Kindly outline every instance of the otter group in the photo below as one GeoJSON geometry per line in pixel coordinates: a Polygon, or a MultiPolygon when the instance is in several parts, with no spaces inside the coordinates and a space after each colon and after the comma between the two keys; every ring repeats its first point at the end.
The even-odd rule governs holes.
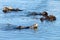
{"type": "MultiPolygon", "coordinates": [[[[41,13],[33,12],[27,15],[28,16],[32,16],[30,15],[34,16],[39,15],[44,17],[39,18],[42,23],[44,20],[49,21],[55,21],[56,19],[57,18],[53,15],[47,15],[49,14],[45,11],[41,13]]],[[[5,13],[13,11],[17,11],[15,12],[20,11],[24,11],[17,8],[15,9],[11,7],[4,7],[3,10],[4,14],[5,13]]],[[[35,24],[32,26],[26,26],[28,27],[20,26],[16,27],[15,29],[35,29],[33,30],[37,29],[38,25],[39,24],[35,24]]]]}
{"type": "Polygon", "coordinates": [[[44,20],[51,21],[55,21],[56,19],[57,18],[53,15],[47,15],[49,14],[45,11],[41,13],[32,12],[32,13],[28,15],[31,16],[31,15],[34,16],[38,15],[42,16],[44,16],[40,18],[40,21],[43,22],[44,20]]]}
{"type": "Polygon", "coordinates": [[[44,17],[40,18],[41,21],[47,20],[48,21],[55,21],[56,19],[57,18],[53,15],[48,15],[48,13],[46,12],[44,12],[40,14],[44,17]]]}

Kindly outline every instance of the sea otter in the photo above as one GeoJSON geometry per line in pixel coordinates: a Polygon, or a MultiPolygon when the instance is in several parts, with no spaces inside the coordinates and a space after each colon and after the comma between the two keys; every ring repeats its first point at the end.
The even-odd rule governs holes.
{"type": "Polygon", "coordinates": [[[38,24],[34,24],[34,25],[25,27],[23,26],[19,26],[15,28],[17,29],[34,29],[34,30],[38,28],[38,24]]]}
{"type": "Polygon", "coordinates": [[[5,13],[13,11],[17,12],[18,11],[24,11],[17,8],[15,9],[11,7],[4,7],[3,10],[4,14],[5,13]]]}

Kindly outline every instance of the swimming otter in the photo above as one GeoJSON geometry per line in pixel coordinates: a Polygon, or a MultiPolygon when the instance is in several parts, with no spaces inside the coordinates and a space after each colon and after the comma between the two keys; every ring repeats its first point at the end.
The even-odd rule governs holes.
{"type": "Polygon", "coordinates": [[[33,30],[37,29],[38,25],[39,24],[35,24],[32,26],[26,26],[28,27],[20,26],[16,27],[16,29],[35,29],[33,30]]]}
{"type": "Polygon", "coordinates": [[[40,18],[41,22],[43,22],[45,20],[51,21],[55,21],[56,19],[56,17],[52,15],[48,15],[50,16],[45,16],[45,18],[41,17],[43,18],[40,18]]]}
{"type": "Polygon", "coordinates": [[[26,16],[34,16],[38,15],[47,16],[49,14],[45,11],[41,13],[33,12],[29,12],[31,13],[26,16]]]}
{"type": "Polygon", "coordinates": [[[24,11],[17,8],[15,9],[11,7],[4,7],[3,10],[4,14],[5,13],[12,11],[24,11]]]}

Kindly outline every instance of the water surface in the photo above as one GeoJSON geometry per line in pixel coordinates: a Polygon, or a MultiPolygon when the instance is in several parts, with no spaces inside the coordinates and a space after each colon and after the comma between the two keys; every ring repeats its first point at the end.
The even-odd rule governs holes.
{"type": "Polygon", "coordinates": [[[59,15],[60,11],[60,4],[59,6],[60,2],[59,0],[0,0],[0,40],[60,40],[60,24],[59,26],[60,22],[60,17],[59,19],[60,13],[59,15]],[[56,16],[57,20],[53,22],[45,22],[47,21],[42,22],[38,19],[32,19],[35,17],[42,17],[40,16],[33,16],[27,17],[26,15],[30,13],[28,12],[35,12],[33,11],[37,12],[41,12],[46,11],[50,14],[52,14],[56,16]],[[30,26],[34,24],[35,23],[39,24],[38,25],[38,30],[36,31],[29,29],[17,30],[11,29],[14,27],[21,25],[26,26],[30,26]],[[13,12],[6,14],[3,13],[2,10],[4,6],[12,6],[14,8],[19,8],[25,10],[21,12],[13,12]],[[9,26],[7,24],[13,24],[9,26]]]}

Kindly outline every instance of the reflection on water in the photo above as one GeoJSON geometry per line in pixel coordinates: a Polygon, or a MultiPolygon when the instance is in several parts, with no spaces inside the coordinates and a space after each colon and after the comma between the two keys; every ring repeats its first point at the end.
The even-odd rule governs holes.
{"type": "Polygon", "coordinates": [[[59,26],[60,22],[60,17],[59,19],[60,13],[59,15],[60,11],[59,12],[60,9],[60,4],[59,6],[60,2],[59,0],[2,0],[4,1],[0,0],[0,40],[60,40],[60,24],[59,26]],[[40,18],[42,16],[29,16],[29,17],[25,15],[29,14],[29,12],[33,12],[33,11],[37,12],[41,12],[46,11],[50,14],[52,14],[56,16],[57,20],[53,22],[48,22],[46,21],[42,22],[38,19],[32,19],[36,17],[40,18]],[[11,6],[15,8],[19,8],[25,10],[21,12],[13,12],[6,14],[5,15],[2,11],[2,8],[5,6],[11,6]],[[39,27],[38,25],[38,29],[35,33],[35,31],[30,29],[16,30],[12,29],[13,28],[20,25],[26,26],[30,26],[34,24],[34,23],[38,23],[39,27]],[[6,25],[8,24],[12,24],[10,26],[6,25]],[[9,29],[10,29],[10,30],[9,31],[9,29]]]}

